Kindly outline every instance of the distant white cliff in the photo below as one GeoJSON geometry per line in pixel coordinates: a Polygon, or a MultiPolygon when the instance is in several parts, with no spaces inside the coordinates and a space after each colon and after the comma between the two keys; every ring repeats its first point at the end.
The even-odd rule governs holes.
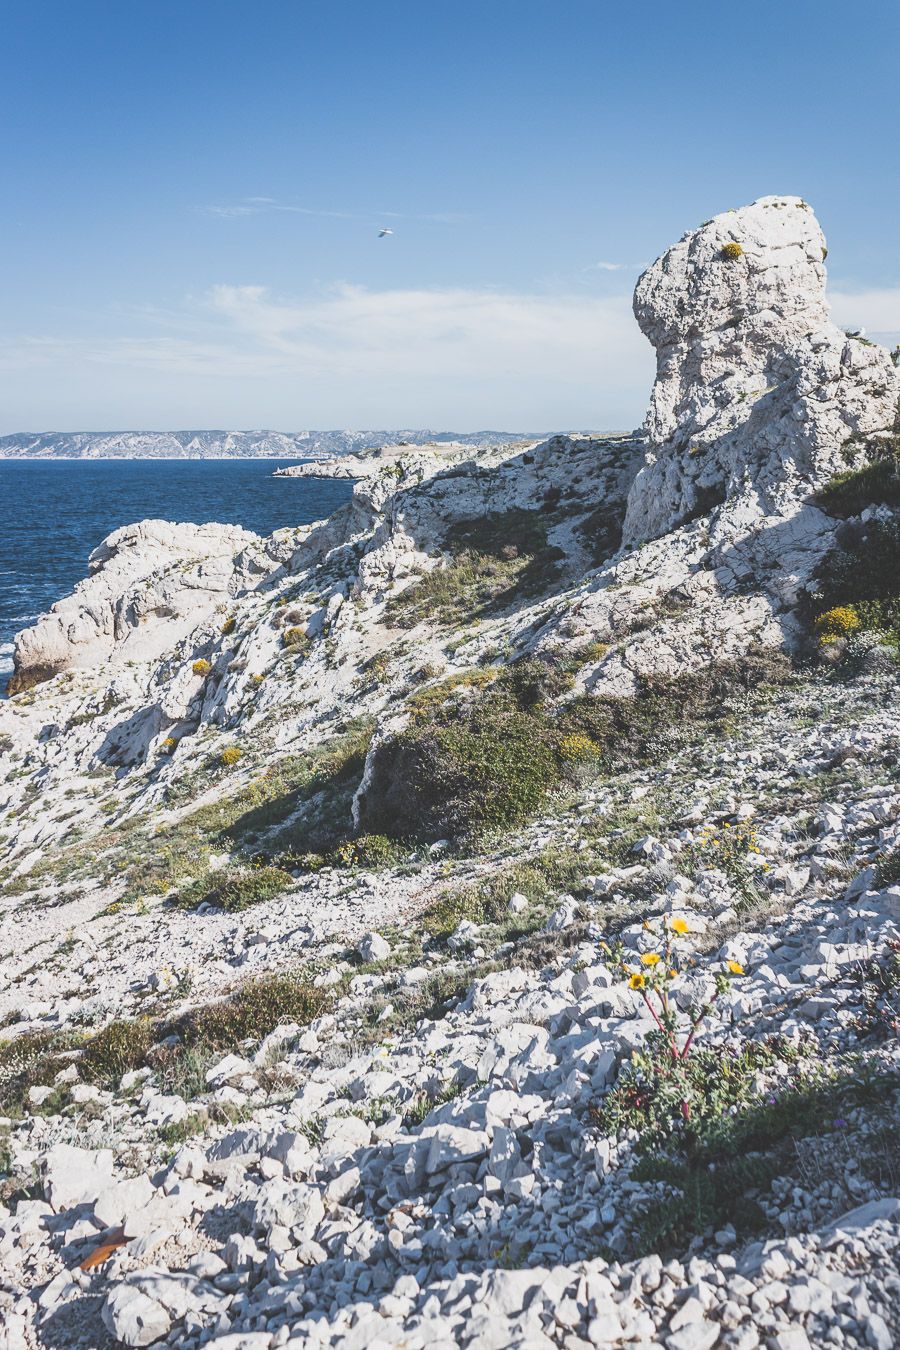
{"type": "Polygon", "coordinates": [[[473,448],[503,444],[528,434],[485,430],[470,433],[440,432],[424,429],[396,429],[392,430],[333,430],[287,433],[269,430],[191,430],[164,432],[145,431],[17,433],[0,437],[0,458],[93,459],[126,459],[137,458],[170,459],[285,458],[332,457],[385,445],[398,446],[428,442],[459,442],[473,448]]]}

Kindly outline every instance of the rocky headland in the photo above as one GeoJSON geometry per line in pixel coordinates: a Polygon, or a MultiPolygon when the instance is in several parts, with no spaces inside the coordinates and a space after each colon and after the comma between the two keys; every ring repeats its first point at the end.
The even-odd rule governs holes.
{"type": "Polygon", "coordinates": [[[0,802],[3,812],[0,978],[0,1348],[174,1345],[260,1350],[278,1347],[664,1347],[669,1350],[892,1346],[900,1341],[900,1152],[896,1132],[900,1003],[900,725],[897,654],[900,649],[900,381],[888,352],[831,324],[825,296],[825,240],[809,205],[774,196],[716,217],[669,248],[637,282],[634,315],[657,352],[657,376],[641,432],[480,448],[414,445],[357,456],[353,500],[327,521],[261,538],[233,527],[144,522],[115,532],[91,558],[89,578],[16,641],[13,695],[0,708],[0,802]]]}

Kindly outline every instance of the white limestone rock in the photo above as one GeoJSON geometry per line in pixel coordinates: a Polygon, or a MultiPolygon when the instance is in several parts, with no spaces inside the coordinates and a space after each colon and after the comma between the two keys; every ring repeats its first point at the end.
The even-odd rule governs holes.
{"type": "Polygon", "coordinates": [[[57,1212],[82,1204],[93,1204],[114,1182],[112,1149],[88,1150],[77,1148],[65,1143],[59,1143],[47,1152],[43,1160],[45,1189],[50,1203],[57,1212]]]}
{"type": "Polygon", "coordinates": [[[147,520],[115,530],[92,553],[88,561],[89,576],[32,627],[18,634],[15,643],[15,671],[9,691],[23,690],[67,669],[99,667],[114,657],[135,660],[158,659],[195,628],[226,598],[237,574],[239,553],[258,541],[253,533],[232,525],[175,523],[159,520],[147,520]]]}
{"type": "Polygon", "coordinates": [[[760,515],[774,515],[846,464],[840,458],[841,445],[854,433],[868,434],[891,428],[900,386],[886,349],[848,337],[830,321],[825,296],[825,239],[811,207],[797,197],[764,197],[746,207],[718,215],[668,249],[639,279],[634,296],[634,316],[657,351],[657,375],[645,424],[648,440],[647,461],[631,489],[623,535],[627,543],[658,537],[731,497],[745,495],[756,500],[760,515]],[[735,244],[742,251],[734,258],[722,251],[735,244]]]}
{"type": "Polygon", "coordinates": [[[101,1313],[104,1324],[117,1341],[127,1346],[138,1347],[150,1345],[166,1336],[173,1321],[163,1306],[133,1286],[124,1283],[116,1286],[109,1293],[101,1313]]]}

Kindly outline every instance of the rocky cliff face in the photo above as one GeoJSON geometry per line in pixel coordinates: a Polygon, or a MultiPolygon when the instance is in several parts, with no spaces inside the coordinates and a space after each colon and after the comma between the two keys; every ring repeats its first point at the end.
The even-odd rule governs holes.
{"type": "Polygon", "coordinates": [[[648,441],[647,462],[631,491],[624,533],[627,542],[655,538],[730,500],[743,499],[761,516],[782,514],[837,470],[846,467],[840,452],[849,437],[891,429],[896,412],[899,382],[886,350],[847,336],[829,320],[825,294],[825,238],[810,206],[796,197],[766,197],[743,209],[722,213],[669,248],[640,278],[634,295],[634,316],[657,351],[657,375],[645,424],[648,441]]]}
{"type": "Polygon", "coordinates": [[[420,447],[371,458],[349,504],[327,521],[260,540],[240,530],[146,522],[114,533],[93,557],[91,577],[17,642],[18,693],[0,706],[0,1182],[0,1350],[67,1344],[270,1350],[283,1346],[585,1347],[651,1343],[672,1350],[803,1350],[830,1343],[886,1350],[900,1339],[895,1283],[900,1224],[890,1129],[896,1110],[900,897],[898,666],[881,640],[899,641],[900,484],[892,457],[867,463],[856,486],[871,491],[838,521],[819,492],[851,435],[865,439],[892,425],[898,387],[887,353],[839,334],[826,317],[821,231],[799,200],[770,198],[712,221],[667,251],[638,283],[635,310],[660,359],[644,437],[555,438],[464,456],[420,447]],[[838,629],[817,629],[802,601],[822,567],[850,537],[871,591],[833,611],[838,629]],[[673,971],[666,998],[683,1044],[699,1007],[689,1089],[668,1050],[656,1077],[646,982],[673,971]],[[832,639],[868,623],[873,646],[832,639]],[[816,658],[795,670],[784,650],[816,658]]]}

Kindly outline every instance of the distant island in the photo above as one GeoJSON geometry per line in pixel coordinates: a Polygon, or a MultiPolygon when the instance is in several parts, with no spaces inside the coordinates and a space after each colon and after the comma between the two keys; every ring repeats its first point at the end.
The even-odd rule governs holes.
{"type": "Polygon", "coordinates": [[[537,439],[545,433],[482,431],[467,433],[434,431],[426,429],[304,431],[292,433],[264,430],[232,430],[136,431],[16,433],[0,437],[0,459],[151,459],[330,458],[383,446],[452,442],[478,447],[498,445],[521,439],[537,439]]]}

